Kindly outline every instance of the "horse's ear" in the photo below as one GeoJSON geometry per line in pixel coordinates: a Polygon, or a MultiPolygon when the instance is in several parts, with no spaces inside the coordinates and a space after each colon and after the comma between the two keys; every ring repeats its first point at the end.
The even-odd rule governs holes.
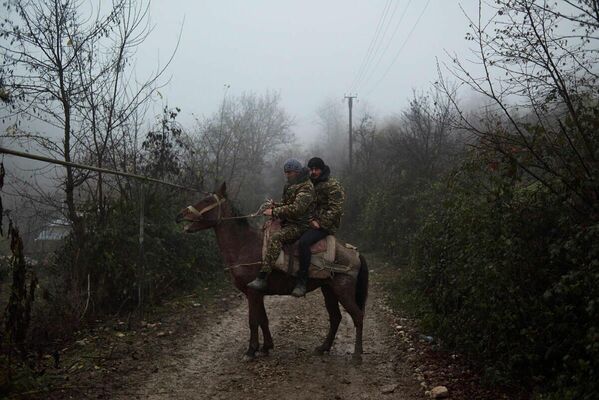
{"type": "Polygon", "coordinates": [[[223,182],[218,190],[217,189],[217,194],[223,197],[226,197],[226,182],[223,182]]]}

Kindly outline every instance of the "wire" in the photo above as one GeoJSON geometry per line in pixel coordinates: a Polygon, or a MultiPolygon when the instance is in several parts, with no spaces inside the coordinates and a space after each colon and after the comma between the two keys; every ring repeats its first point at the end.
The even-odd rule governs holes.
{"type": "Polygon", "coordinates": [[[393,65],[397,60],[403,49],[407,43],[415,29],[420,21],[426,10],[431,0],[428,0],[424,8],[418,17],[414,25],[408,34],[405,40],[402,44],[392,61],[384,73],[371,89],[366,95],[367,96],[371,94],[378,86],[384,79],[391,69],[393,65]]]}
{"type": "MultiPolygon", "coordinates": [[[[382,43],[383,43],[388,31],[392,21],[397,11],[399,5],[399,1],[397,1],[392,12],[391,16],[388,21],[384,28],[379,44],[373,53],[371,59],[375,59],[376,57],[379,53],[382,47],[382,43]]],[[[366,74],[370,68],[367,67],[364,72],[364,74],[366,74]]]]}
{"type": "Polygon", "coordinates": [[[393,39],[397,33],[406,14],[411,4],[412,0],[409,1],[404,9],[403,13],[402,13],[398,22],[390,38],[387,43],[387,45],[384,50],[380,55],[375,65],[372,69],[370,74],[366,78],[363,82],[364,86],[370,81],[377,69],[379,65],[390,46],[393,41],[393,39]]]}
{"type": "Polygon", "coordinates": [[[392,0],[387,0],[380,17],[372,39],[371,40],[366,53],[362,61],[359,69],[350,87],[352,89],[359,80],[365,69],[370,59],[371,54],[374,49],[376,41],[377,41],[383,24],[386,19],[392,0]]]}

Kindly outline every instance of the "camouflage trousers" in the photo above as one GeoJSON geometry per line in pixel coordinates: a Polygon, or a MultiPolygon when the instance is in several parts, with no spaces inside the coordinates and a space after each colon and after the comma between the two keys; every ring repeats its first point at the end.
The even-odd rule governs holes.
{"type": "Polygon", "coordinates": [[[284,244],[290,244],[298,240],[301,236],[308,228],[295,225],[286,225],[281,228],[281,230],[273,233],[268,244],[261,271],[263,272],[270,273],[274,267],[277,259],[284,244]]]}

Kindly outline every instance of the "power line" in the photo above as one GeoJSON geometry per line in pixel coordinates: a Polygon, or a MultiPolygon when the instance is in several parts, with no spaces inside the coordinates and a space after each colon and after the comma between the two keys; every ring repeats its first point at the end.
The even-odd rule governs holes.
{"type": "MultiPolygon", "coordinates": [[[[379,44],[372,54],[372,59],[376,58],[376,57],[379,53],[382,47],[382,43],[383,43],[388,31],[392,21],[397,11],[399,5],[399,1],[396,1],[392,13],[387,23],[384,28],[379,44]]],[[[367,67],[364,72],[364,74],[368,73],[369,68],[370,69],[367,64],[367,67]]]]}
{"type": "Polygon", "coordinates": [[[401,24],[411,4],[412,0],[409,0],[401,15],[399,20],[390,38],[387,43],[387,45],[384,50],[380,55],[375,65],[371,70],[371,73],[364,78],[363,84],[366,85],[370,81],[377,69],[379,65],[390,46],[393,41],[393,39],[402,25],[401,24]]]}
{"type": "Polygon", "coordinates": [[[376,42],[377,42],[383,25],[387,17],[388,13],[392,0],[387,0],[382,13],[379,19],[375,33],[372,38],[365,55],[362,61],[359,69],[350,87],[351,88],[355,86],[360,79],[365,69],[371,58],[372,51],[374,50],[376,42]]]}
{"type": "Polygon", "coordinates": [[[384,79],[391,69],[393,65],[397,60],[403,49],[407,43],[415,29],[420,21],[426,10],[431,0],[428,0],[424,8],[418,17],[414,25],[408,34],[405,40],[402,44],[392,61],[384,73],[378,81],[373,85],[371,89],[366,95],[367,96],[371,94],[376,88],[384,79]]]}

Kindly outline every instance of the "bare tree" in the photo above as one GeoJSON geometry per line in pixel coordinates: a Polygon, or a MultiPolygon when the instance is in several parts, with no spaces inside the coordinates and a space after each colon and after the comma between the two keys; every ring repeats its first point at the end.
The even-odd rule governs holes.
{"type": "Polygon", "coordinates": [[[259,193],[263,181],[260,175],[270,159],[274,157],[283,146],[295,139],[291,131],[292,120],[280,105],[280,93],[267,92],[263,95],[244,94],[237,98],[225,99],[220,111],[211,117],[197,121],[197,131],[193,139],[194,143],[188,164],[204,171],[205,182],[212,184],[226,179],[231,188],[229,192],[232,198],[242,198],[251,201],[264,193],[259,193]]]}
{"type": "MultiPolygon", "coordinates": [[[[7,136],[47,154],[66,161],[81,161],[99,166],[122,167],[122,159],[131,148],[132,139],[129,129],[140,122],[135,120],[143,110],[164,69],[156,70],[147,80],[134,84],[130,61],[136,48],[147,36],[150,30],[147,24],[148,5],[140,5],[134,0],[117,0],[108,7],[99,4],[97,9],[90,8],[89,4],[76,0],[9,0],[3,3],[6,14],[0,25],[0,55],[4,58],[0,73],[11,101],[2,111],[2,117],[15,121],[14,128],[9,130],[7,136]],[[34,132],[18,127],[28,120],[42,131],[34,132]]],[[[100,213],[104,211],[104,177],[98,176],[93,185],[89,183],[90,173],[66,166],[63,173],[56,174],[64,191],[67,218],[71,221],[75,242],[83,245],[84,232],[80,209],[75,198],[76,192],[90,190],[90,195],[97,200],[100,213]]]]}
{"type": "Polygon", "coordinates": [[[401,113],[399,117],[385,127],[384,134],[386,143],[383,147],[389,154],[387,160],[395,160],[390,164],[389,172],[404,173],[410,173],[426,182],[430,182],[442,173],[448,170],[452,159],[459,151],[460,145],[459,139],[454,128],[456,116],[455,110],[449,99],[440,90],[431,90],[430,92],[420,94],[414,93],[407,110],[401,113]]]}
{"type": "MultiPolygon", "coordinates": [[[[83,87],[77,73],[77,57],[87,44],[96,40],[109,32],[111,26],[117,19],[119,4],[106,15],[94,19],[90,24],[80,24],[79,3],[69,1],[65,2],[47,0],[42,2],[20,1],[7,1],[4,5],[8,14],[1,26],[1,35],[4,40],[0,48],[4,59],[2,74],[7,80],[10,93],[14,101],[9,110],[13,112],[7,115],[18,120],[25,118],[38,120],[44,123],[47,128],[61,133],[58,140],[47,134],[35,134],[15,129],[14,137],[35,143],[51,155],[69,161],[73,161],[73,156],[78,146],[77,141],[74,137],[75,129],[73,125],[73,106],[83,93],[83,87]]],[[[75,235],[80,237],[83,233],[75,205],[74,196],[74,189],[81,184],[84,176],[67,166],[64,186],[68,215],[73,224],[75,235]]]]}
{"type": "MultiPolygon", "coordinates": [[[[149,3],[144,5],[128,0],[120,5],[122,9],[114,26],[109,41],[89,41],[82,51],[78,52],[76,58],[78,73],[83,91],[81,101],[75,104],[78,114],[81,140],[92,163],[99,167],[107,165],[115,169],[126,167],[122,160],[136,155],[127,154],[127,150],[131,141],[132,121],[136,118],[143,117],[150,95],[158,85],[158,80],[172,59],[173,54],[164,66],[150,75],[146,80],[139,81],[134,78],[134,72],[128,66],[134,51],[147,37],[151,29],[148,21],[149,3]]],[[[104,179],[100,173],[96,181],[95,195],[99,213],[103,214],[105,206],[104,179]]]]}
{"type": "MultiPolygon", "coordinates": [[[[120,163],[116,154],[106,154],[107,150],[122,148],[127,134],[124,128],[147,101],[165,68],[158,70],[142,83],[133,83],[130,59],[136,47],[144,41],[150,30],[148,23],[148,5],[139,6],[134,0],[119,0],[108,9],[89,10],[85,15],[81,10],[87,9],[82,2],[49,0],[38,2],[14,0],[5,3],[6,11],[10,13],[0,26],[0,34],[4,40],[0,48],[4,61],[1,73],[5,78],[7,91],[14,100],[2,117],[13,117],[16,121],[33,120],[42,121],[45,132],[37,134],[19,129],[13,129],[11,137],[38,144],[40,150],[68,161],[78,158],[101,167],[106,164],[117,168],[120,163]]],[[[65,191],[71,221],[76,222],[77,218],[73,201],[73,191],[89,177],[89,173],[81,173],[66,166],[65,191]]],[[[97,189],[100,206],[102,201],[102,178],[98,177],[97,189]]]]}
{"type": "MultiPolygon", "coordinates": [[[[461,110],[460,115],[465,127],[478,136],[480,147],[496,153],[508,163],[515,163],[527,176],[555,194],[565,191],[571,194],[570,205],[581,212],[593,206],[599,197],[597,185],[588,185],[597,173],[596,117],[598,109],[597,80],[599,9],[596,0],[563,1],[559,3],[531,0],[500,0],[490,7],[492,16],[484,20],[482,3],[480,1],[478,19],[470,19],[470,30],[465,37],[476,45],[474,53],[483,70],[480,76],[473,73],[456,56],[452,56],[453,65],[447,69],[462,83],[491,101],[492,107],[485,110],[487,123],[481,125],[461,110]]],[[[446,81],[441,77],[438,84],[443,87],[446,81]]]]}

